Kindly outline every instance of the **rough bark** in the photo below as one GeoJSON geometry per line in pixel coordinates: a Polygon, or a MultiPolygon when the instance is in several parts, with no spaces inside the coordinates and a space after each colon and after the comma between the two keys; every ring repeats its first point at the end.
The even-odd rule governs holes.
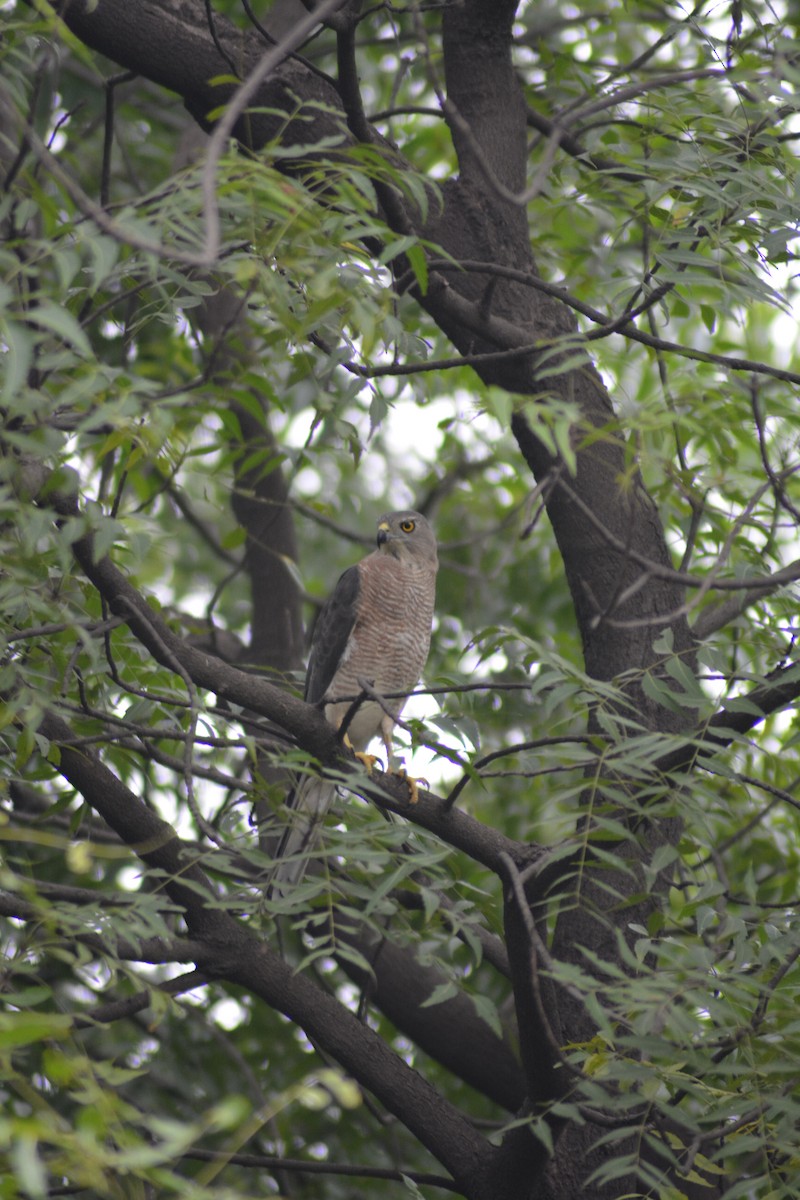
{"type": "Polygon", "coordinates": [[[506,1041],[494,1034],[478,1015],[469,997],[462,994],[448,1003],[424,1007],[436,987],[445,984],[446,976],[434,966],[423,966],[405,951],[388,940],[337,924],[336,937],[359,951],[370,964],[370,972],[360,968],[349,958],[341,958],[341,967],[363,990],[367,1000],[382,1012],[417,1046],[468,1084],[506,1110],[516,1112],[526,1102],[525,1080],[517,1058],[506,1041]]]}
{"type": "MultiPolygon", "coordinates": [[[[526,464],[545,489],[547,510],[564,562],[589,675],[604,681],[657,666],[652,640],[666,623],[672,628],[677,652],[691,652],[691,639],[684,618],[667,618],[679,609],[683,594],[675,581],[642,573],[641,558],[667,566],[669,558],[657,512],[631,463],[628,448],[618,435],[604,434],[583,445],[585,432],[604,430],[614,417],[609,397],[590,361],[559,374],[542,374],[542,352],[537,349],[515,359],[475,366],[480,376],[521,397],[511,425],[526,464]],[[577,470],[573,477],[536,437],[522,403],[546,392],[577,404],[582,417],[576,428],[577,470]],[[608,615],[640,623],[626,628],[608,621],[608,615]],[[635,579],[641,586],[620,599],[635,579]]],[[[443,210],[424,228],[417,213],[394,193],[382,197],[389,222],[432,239],[457,259],[513,265],[536,275],[526,208],[505,193],[521,191],[526,181],[525,113],[510,54],[514,4],[469,0],[446,8],[443,20],[446,84],[454,109],[447,115],[459,160],[459,177],[445,186],[443,210]]],[[[59,8],[72,33],[116,62],[180,94],[199,123],[231,94],[230,86],[212,88],[208,80],[230,69],[208,34],[204,4],[163,0],[160,4],[114,0],[70,0],[59,8]]],[[[427,296],[418,298],[459,350],[466,354],[547,342],[576,332],[574,316],[560,301],[521,284],[472,270],[463,274],[433,275],[427,296]]],[[[469,1150],[469,1166],[456,1168],[467,1195],[564,1199],[579,1196],[587,1173],[603,1159],[589,1148],[599,1129],[589,1126],[563,1128],[555,1157],[544,1175],[542,1150],[523,1130],[510,1137],[499,1154],[469,1150]]],[[[523,1044],[530,1099],[543,1103],[562,1087],[552,1043],[577,1042],[592,1034],[585,1009],[570,994],[549,991],[546,1014],[530,987],[531,942],[513,896],[509,896],[507,930],[518,1003],[525,1027],[523,1044]]],[[[581,903],[560,916],[552,949],[555,958],[580,960],[581,946],[617,962],[616,914],[602,875],[585,874],[578,883],[581,903]]],[[[283,63],[264,83],[256,103],[274,109],[294,105],[297,96],[338,108],[336,87],[295,59],[283,63]]],[[[450,1126],[439,1122],[427,1093],[424,1106],[408,1125],[455,1172],[450,1126]],[[431,1128],[444,1130],[435,1146],[431,1128]]],[[[330,759],[335,751],[299,708],[261,691],[262,711],[281,712],[285,725],[330,759]]],[[[335,134],[345,143],[344,116],[318,111],[283,137],[310,141],[335,134]]],[[[260,48],[217,20],[217,37],[245,74],[257,60],[260,48]]],[[[678,719],[633,688],[630,694],[645,729],[675,731],[678,719]]],[[[250,147],[258,148],[274,134],[278,120],[265,113],[236,127],[250,147]]],[[[265,966],[261,953],[229,976],[267,996],[265,966]]],[[[652,824],[637,853],[644,857],[675,829],[652,824]]],[[[326,1042],[330,1053],[354,1058],[338,1025],[326,1042]]],[[[621,906],[636,887],[636,854],[629,879],[615,878],[621,906]]],[[[141,640],[157,649],[148,619],[137,618],[141,640]]],[[[495,845],[492,866],[502,872],[495,845]]]]}
{"type": "MultiPolygon", "coordinates": [[[[294,569],[298,555],[293,513],[288,500],[288,486],[278,448],[270,426],[269,396],[251,386],[252,407],[232,398],[229,406],[239,425],[240,437],[230,446],[236,456],[231,504],[235,515],[246,534],[244,568],[250,583],[252,614],[249,645],[241,656],[241,663],[268,672],[276,683],[303,666],[303,631],[300,590],[294,569]],[[262,460],[247,469],[247,461],[253,462],[260,451],[262,460]]],[[[242,370],[258,371],[258,353],[247,322],[247,296],[240,288],[219,282],[212,273],[205,273],[211,290],[189,314],[190,321],[203,335],[209,382],[219,384],[234,383],[242,370]]],[[[208,138],[194,121],[187,120],[187,127],[180,141],[175,162],[179,169],[199,161],[208,149],[208,138]]]]}
{"type": "Polygon", "coordinates": [[[192,939],[186,942],[187,955],[208,975],[239,984],[298,1023],[312,1039],[317,1040],[366,1088],[388,1106],[453,1175],[465,1196],[492,1200],[484,1185],[488,1166],[495,1152],[423,1077],[409,1068],[368,1025],[361,1022],[341,1004],[294,970],[245,926],[214,904],[214,886],[169,825],[158,817],[85,747],[73,748],[74,734],[58,716],[47,714],[41,726],[42,734],[60,748],[60,771],[127,844],[137,846],[142,859],[164,875],[166,892],[183,908],[192,939]]]}

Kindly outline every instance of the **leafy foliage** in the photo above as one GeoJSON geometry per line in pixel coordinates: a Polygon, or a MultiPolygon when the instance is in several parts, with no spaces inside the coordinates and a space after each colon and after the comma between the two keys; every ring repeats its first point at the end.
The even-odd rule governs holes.
{"type": "MultiPolygon", "coordinates": [[[[352,1080],[353,1070],[292,1014],[194,953],[201,938],[170,888],[176,880],[110,827],[64,767],[65,746],[99,758],[133,798],[174,825],[206,880],[185,879],[208,911],[232,916],[432,1083],[441,1099],[501,1142],[522,1127],[552,1153],[564,1126],[594,1126],[593,1195],[684,1197],[695,1186],[730,1200],[794,1196],[799,1163],[798,721],[793,707],[753,707],[753,690],[795,661],[798,433],[796,429],[797,43],[792,14],[758,5],[682,10],[608,4],[602,14],[531,4],[518,12],[513,49],[533,132],[528,181],[533,251],[579,323],[545,340],[538,392],[523,396],[461,360],[434,314],[429,289],[457,263],[435,234],[458,160],[446,124],[435,113],[442,80],[439,12],[369,9],[356,32],[358,75],[366,113],[392,146],[315,132],[326,103],[297,104],[310,134],[294,141],[282,129],[255,153],[232,144],[209,171],[180,103],[147,79],[118,77],[48,8],[3,7],[0,243],[0,534],[3,1006],[0,1016],[0,1197],[42,1197],[67,1186],[102,1196],[369,1195],[381,1173],[425,1196],[435,1188],[428,1143],[352,1080]],[[87,574],[82,548],[111,558],[147,600],[154,626],[299,693],[299,661],[257,662],[247,637],[262,612],[281,620],[265,578],[284,573],[309,610],[368,542],[375,514],[409,504],[433,514],[443,557],[427,697],[406,709],[405,756],[477,824],[548,859],[549,893],[536,896],[525,950],[547,990],[574,1002],[591,1034],[554,1040],[562,1085],[542,1103],[521,1108],[525,1028],[502,908],[525,892],[523,859],[493,870],[425,817],[389,822],[382,807],[348,797],[326,831],[318,867],[289,899],[266,898],[272,849],[262,827],[278,817],[289,770],[310,770],[308,747],[138,637],[87,574]],[[577,490],[580,454],[624,440],[619,505],[646,483],[687,591],[682,610],[650,615],[651,657],[599,680],[584,669],[585,640],[545,512],[551,493],[532,479],[511,430],[520,415],[577,490]],[[438,1051],[445,1025],[510,1058],[504,1099],[438,1051]],[[617,407],[601,428],[557,389],[589,351],[617,407]],[[296,560],[271,542],[272,484],[280,478],[301,546],[296,560]],[[400,953],[425,996],[381,994],[379,947],[400,953]],[[597,936],[558,955],[558,921],[585,905],[597,936]],[[701,741],[716,712],[748,713],[752,724],[732,727],[712,759],[701,741]],[[386,194],[414,208],[420,227],[397,230],[386,194]],[[687,615],[699,640],[696,656],[676,647],[673,630],[687,615]],[[658,729],[642,715],[645,700],[677,716],[658,729]],[[201,261],[212,218],[221,234],[213,264],[201,261]],[[321,1173],[298,1185],[297,1159],[321,1173]],[[665,769],[690,741],[699,753],[665,769]]],[[[338,72],[335,30],[327,27],[304,48],[316,71],[338,72]]],[[[247,6],[216,0],[213,13],[251,32],[247,6]]],[[[627,618],[613,605],[601,615],[618,634],[627,618]]]]}

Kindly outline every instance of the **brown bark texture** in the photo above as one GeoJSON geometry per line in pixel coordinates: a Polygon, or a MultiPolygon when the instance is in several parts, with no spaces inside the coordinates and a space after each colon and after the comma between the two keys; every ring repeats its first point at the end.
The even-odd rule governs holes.
{"type": "MultiPolygon", "coordinates": [[[[553,1124],[554,1157],[520,1125],[495,1147],[419,1074],[409,1069],[371,1030],[309,980],[291,971],[274,947],[208,902],[214,890],[197,863],[188,866],[175,836],[136,798],[120,788],[95,756],[70,750],[70,731],[52,717],[45,735],[62,746],[62,772],[122,839],[148,847],[148,861],[167,873],[169,895],[185,911],[194,960],[201,971],[245,988],[299,1023],[324,1053],[341,1064],[419,1139],[470,1200],[563,1200],[624,1195],[624,1184],[586,1191],[584,1182],[608,1152],[592,1148],[603,1128],[587,1122],[553,1124]]],[[[519,398],[511,424],[525,469],[540,486],[571,594],[588,674],[603,682],[658,669],[653,630],[672,629],[674,649],[691,660],[692,637],[681,609],[683,588],[667,571],[651,571],[637,589],[644,561],[668,569],[671,564],[659,518],[620,435],[584,439],[587,431],[605,429],[614,418],[610,396],[588,357],[559,374],[536,350],[474,366],[480,376],[519,398]],[[523,400],[554,392],[579,408],[577,471],[573,474],[538,440],[523,410],[523,400]]],[[[375,948],[357,928],[346,933],[372,963],[371,982],[349,967],[376,1006],[432,1056],[504,1109],[525,1116],[569,1088],[558,1048],[590,1039],[595,1028],[586,1007],[570,992],[538,981],[531,927],[547,913],[548,856],[491,830],[424,792],[412,818],[502,877],[506,885],[505,946],[493,949],[513,980],[520,1057],[457,1003],[421,1007],[437,976],[394,947],[375,948]]],[[[408,197],[384,183],[377,187],[377,203],[392,228],[428,239],[458,261],[506,265],[536,277],[535,208],[513,199],[526,185],[526,111],[511,55],[511,29],[517,5],[506,0],[467,0],[444,7],[441,19],[447,120],[458,159],[458,175],[444,185],[442,201],[424,219],[408,197]]],[[[298,667],[301,657],[298,589],[281,564],[297,557],[284,480],[278,468],[264,476],[238,478],[235,513],[247,531],[247,557],[256,617],[244,670],[177,639],[106,558],[95,558],[89,538],[76,543],[75,552],[86,575],[158,660],[188,673],[196,685],[269,720],[322,762],[343,765],[338,744],[320,714],[287,694],[275,677],[298,667]]],[[[259,65],[266,46],[253,32],[241,33],[218,14],[212,38],[204,0],[62,0],[57,11],[73,35],[112,62],[181,96],[190,115],[208,131],[209,117],[236,94],[233,82],[213,83],[235,64],[243,80],[259,65]]],[[[402,170],[402,158],[368,125],[358,104],[358,82],[347,70],[348,5],[329,13],[342,39],[339,80],[328,79],[295,56],[283,58],[263,79],[251,103],[260,111],[238,119],[233,131],[251,153],[280,132],[285,143],[372,142],[402,170]],[[286,121],[301,100],[304,120],[286,121]]],[[[460,353],[473,355],[540,344],[577,332],[574,314],[558,299],[532,287],[479,271],[432,271],[427,292],[411,291],[460,353]]],[[[574,888],[576,902],[563,906],[549,950],[557,961],[583,963],[583,947],[608,962],[621,963],[618,928],[645,921],[658,895],[643,895],[641,868],[656,848],[678,837],[675,822],[652,820],[629,842],[626,872],[585,870],[574,880],[562,869],[556,874],[559,889],[574,888]]],[[[644,728],[671,733],[690,732],[690,714],[664,709],[632,683],[626,697],[644,728]]],[[[242,451],[269,440],[268,425],[241,411],[242,451]]],[[[388,782],[374,787],[382,805],[407,815],[402,787],[388,782]]],[[[798,686],[780,675],[758,698],[764,712],[798,686]]],[[[74,496],[48,496],[64,516],[78,511],[74,496]]],[[[691,751],[662,765],[676,774],[690,766],[691,751]]],[[[206,328],[219,330],[228,318],[209,311],[206,328]]],[[[731,717],[725,719],[717,744],[730,735],[731,717]]],[[[738,718],[747,728],[759,719],[751,712],[738,718]]]]}

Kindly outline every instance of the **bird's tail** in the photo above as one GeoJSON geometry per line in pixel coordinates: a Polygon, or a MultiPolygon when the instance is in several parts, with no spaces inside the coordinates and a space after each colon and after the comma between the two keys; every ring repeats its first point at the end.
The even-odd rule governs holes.
{"type": "Polygon", "coordinates": [[[330,781],[314,776],[307,776],[301,780],[287,799],[286,806],[289,810],[289,823],[282,835],[275,854],[275,864],[270,875],[267,888],[267,898],[281,897],[301,882],[307,868],[310,854],[317,842],[321,824],[335,797],[336,787],[330,781]]]}

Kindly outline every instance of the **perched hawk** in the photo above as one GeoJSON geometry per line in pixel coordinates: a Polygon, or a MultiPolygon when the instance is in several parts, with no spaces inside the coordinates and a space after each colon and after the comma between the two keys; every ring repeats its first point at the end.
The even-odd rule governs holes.
{"type": "MultiPolygon", "coordinates": [[[[345,737],[358,755],[363,757],[370,742],[380,734],[390,763],[393,726],[405,703],[404,695],[415,688],[428,657],[438,564],[436,540],[427,518],[412,510],[387,513],[378,520],[376,550],[344,572],[321,611],[315,625],[305,683],[305,699],[311,704],[324,704],[325,718],[338,730],[362,688],[360,681],[366,681],[387,700],[384,707],[374,700],[364,700],[346,726],[345,737]]],[[[286,800],[293,814],[276,853],[279,860],[270,878],[270,893],[280,894],[301,879],[320,825],[335,795],[336,785],[321,778],[305,777],[286,800]]]]}

